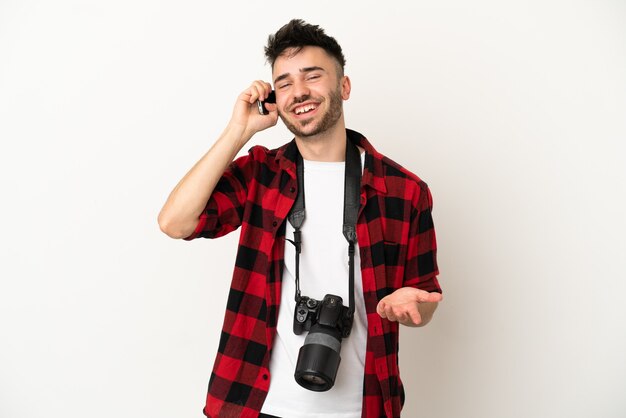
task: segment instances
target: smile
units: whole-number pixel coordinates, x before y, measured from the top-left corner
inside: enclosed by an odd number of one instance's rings
[[[308,113],[316,109],[317,109],[317,105],[313,104],[308,104],[303,106],[297,107],[293,110],[296,115],[300,115]]]

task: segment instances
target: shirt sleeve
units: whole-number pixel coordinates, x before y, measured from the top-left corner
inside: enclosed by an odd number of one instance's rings
[[[215,238],[223,236],[237,229],[242,224],[243,213],[247,197],[248,188],[254,173],[255,163],[251,153],[238,158],[229,165],[218,182],[201,215],[195,230],[186,240],[191,240],[199,237],[206,238]]]
[[[412,213],[410,222],[407,261],[403,286],[408,287],[415,287],[430,292],[442,292],[441,288],[437,279],[439,272],[436,258],[437,248],[435,231],[432,216],[432,212],[433,202],[431,192],[426,184],[422,182]]]

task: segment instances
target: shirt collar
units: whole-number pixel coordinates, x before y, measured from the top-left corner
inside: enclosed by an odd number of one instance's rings
[[[382,161],[383,157],[369,142],[363,135],[350,129],[346,129],[347,138],[353,143],[359,146],[365,150],[365,161],[362,179],[362,185],[371,187],[376,190],[382,193],[387,193],[384,176],[384,170]],[[294,138],[293,140],[278,149],[276,155],[276,160],[280,168],[288,172],[294,179],[296,176],[296,168],[297,146]]]

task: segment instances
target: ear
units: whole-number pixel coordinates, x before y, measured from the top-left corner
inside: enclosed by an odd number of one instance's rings
[[[348,76],[343,76],[341,82],[341,96],[344,101],[349,99],[351,90],[351,84],[350,80]]]

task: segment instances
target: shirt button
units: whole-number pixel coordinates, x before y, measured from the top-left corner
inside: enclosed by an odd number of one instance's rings
[[[294,188],[296,187],[291,187],[290,190],[291,193],[294,193],[296,189]]]
[[[272,227],[276,227],[278,225],[277,221],[273,221],[272,225],[274,226]]]
[[[268,380],[269,376],[267,374],[263,374],[262,376],[263,380]]]

